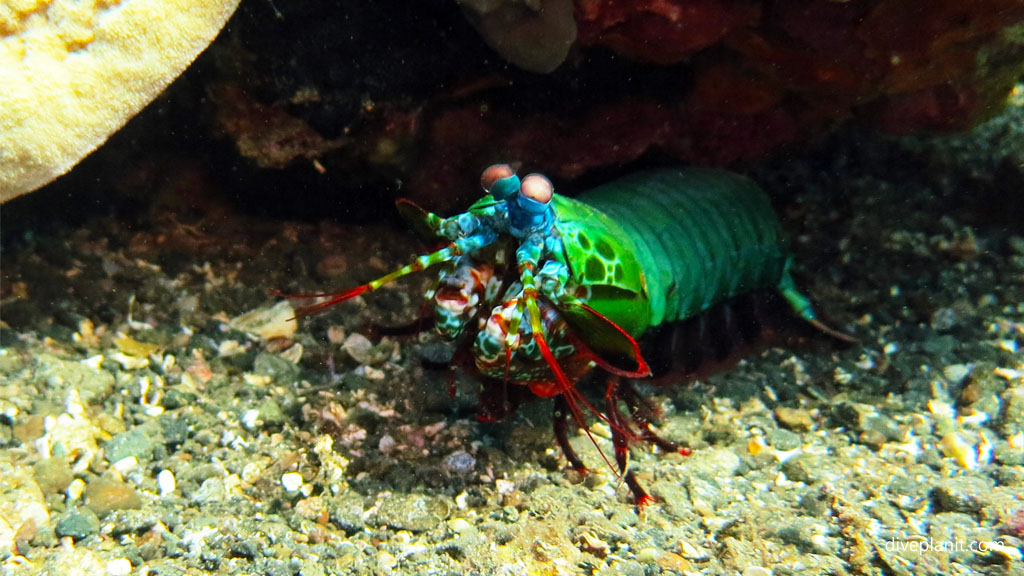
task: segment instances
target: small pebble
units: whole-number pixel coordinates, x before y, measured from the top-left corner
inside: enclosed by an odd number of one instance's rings
[[[260,406],[258,412],[258,420],[262,426],[276,427],[281,426],[287,419],[280,405],[273,398],[267,398]]]
[[[702,561],[708,559],[709,557],[708,553],[703,548],[698,548],[686,540],[680,540],[679,545],[680,555],[685,558],[692,560]]]
[[[73,479],[68,485],[65,493],[69,501],[75,501],[80,499],[85,491],[86,485],[84,481],[80,479]]]
[[[776,429],[768,432],[767,438],[770,445],[779,451],[789,451],[797,449],[802,445],[802,441],[799,435],[784,429]]]
[[[1021,562],[1024,558],[1024,552],[1022,552],[1021,548],[1003,543],[998,541],[986,542],[987,547],[992,553],[1001,555],[1011,562]]]
[[[96,514],[90,509],[83,507],[65,514],[58,521],[55,526],[55,532],[58,537],[62,538],[69,537],[76,541],[84,539],[97,533],[100,525],[100,521]]]
[[[857,431],[863,430],[869,420],[878,415],[877,409],[873,406],[867,404],[848,402],[843,401],[832,407],[832,418],[841,426]]]
[[[442,466],[448,473],[463,475],[472,473],[475,469],[477,464],[476,458],[462,449],[451,454],[444,459]]]
[[[252,310],[231,320],[229,324],[233,329],[256,335],[267,342],[276,338],[289,338],[296,332],[298,325],[294,309],[287,300],[282,300],[272,307],[263,307]]]
[[[450,521],[450,525],[451,529],[457,533],[462,533],[472,528],[472,525],[463,518],[455,518]]]
[[[130,457],[123,458],[113,463],[112,468],[123,475],[137,468],[139,464],[138,459],[133,456],[128,456]]]
[[[970,513],[980,511],[989,501],[992,488],[989,484],[980,478],[965,476],[960,477],[946,478],[939,480],[933,491],[934,497],[941,510],[952,512]]]
[[[361,364],[369,364],[372,360],[373,345],[370,340],[361,334],[353,333],[345,341],[342,348],[352,359]]]
[[[142,503],[140,496],[132,485],[121,481],[107,478],[99,478],[89,483],[86,488],[85,494],[88,507],[101,516],[114,510],[137,509],[141,507]]]
[[[131,574],[132,570],[132,564],[127,558],[120,558],[109,561],[106,565],[106,571],[109,576],[127,576]]]
[[[511,481],[503,479],[495,479],[495,488],[499,494],[508,494],[512,492],[515,488],[515,483]]]
[[[384,499],[378,503],[377,514],[373,519],[377,525],[388,526],[395,529],[416,532],[426,532],[434,529],[449,516],[451,508],[447,499],[439,497],[431,497],[419,494],[401,494],[395,493]]]
[[[41,460],[34,465],[33,470],[33,474],[36,481],[44,493],[59,493],[65,490],[74,478],[70,468],[63,459],[55,458]]]
[[[636,553],[636,558],[639,562],[648,563],[653,562],[657,560],[659,556],[659,552],[655,548],[647,547],[642,549]]]
[[[774,416],[779,425],[789,430],[797,432],[805,432],[810,430],[813,426],[813,420],[809,411],[805,409],[799,408],[777,407],[774,411]]]
[[[872,430],[865,430],[858,435],[857,439],[860,443],[870,447],[875,450],[881,449],[887,440],[884,434],[876,430]]]
[[[152,455],[155,444],[144,432],[137,429],[115,435],[104,446],[104,453],[108,462],[113,464],[130,457],[134,457],[138,460],[148,460]]]
[[[259,424],[259,410],[255,409],[249,409],[244,412],[240,420],[243,427],[249,430],[253,430],[257,428]]]
[[[301,474],[293,472],[282,474],[280,482],[283,488],[288,492],[297,492],[302,486],[304,481]]]
[[[977,452],[975,448],[965,440],[957,433],[949,433],[943,437],[941,443],[942,449],[946,456],[952,457],[961,467],[969,470],[977,467],[978,463]]]
[[[377,562],[378,568],[386,571],[390,571],[396,566],[398,562],[394,555],[386,551],[381,550],[377,555]]]
[[[761,436],[756,436],[751,438],[748,442],[747,447],[748,453],[753,456],[756,456],[762,452],[767,446],[764,440]]]
[[[772,572],[768,569],[763,567],[757,566],[752,566],[745,568],[742,572],[742,576],[772,576]]]
[[[961,383],[967,376],[970,373],[972,366],[965,364],[953,364],[945,367],[943,370],[945,376],[952,384],[957,385]]]
[[[261,375],[269,378],[281,384],[290,384],[296,381],[299,376],[299,368],[292,362],[281,355],[267,352],[262,352],[257,355],[253,361],[252,370],[256,375]]]
[[[827,466],[827,457],[819,454],[811,454],[805,453],[796,456],[783,462],[781,467],[787,478],[795,482],[803,482],[807,484],[813,484],[820,481],[829,479],[835,475],[833,470]]]
[[[161,496],[166,496],[174,492],[176,488],[176,480],[174,474],[169,470],[160,470],[157,476],[157,481],[159,492]]]
[[[958,313],[954,308],[940,308],[933,313],[931,319],[931,325],[934,330],[939,331],[948,331],[957,325],[960,320]]]
[[[833,380],[838,384],[843,385],[847,385],[851,383],[854,379],[854,375],[841,367],[837,366],[833,372]]]

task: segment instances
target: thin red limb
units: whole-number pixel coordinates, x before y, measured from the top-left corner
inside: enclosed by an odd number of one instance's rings
[[[628,430],[628,420],[619,410],[617,404],[618,399],[617,390],[619,382],[617,376],[609,376],[606,392],[606,403],[609,417],[620,426],[613,430],[613,444],[615,451],[616,461],[619,467],[621,479],[628,487],[633,495],[637,507],[641,509],[645,506],[655,501],[639,483],[634,473],[628,466],[628,447],[631,440],[621,433]]]
[[[571,467],[579,473],[586,473],[587,469],[582,461],[576,453],[569,442],[567,432],[567,420],[566,416],[569,411],[568,403],[564,395],[559,395],[554,402],[554,430],[557,443],[558,443]]]
[[[538,325],[540,321],[539,316],[534,322],[533,334],[542,355],[555,376],[558,384],[574,418],[595,447],[603,460],[610,469],[614,470],[614,467],[598,444],[587,426],[577,402],[578,401],[588,408],[601,419],[608,422],[610,426],[615,426],[611,421],[584,398],[568,380],[550,349],[543,334],[543,327]],[[539,315],[539,311],[534,294],[528,291],[526,297],[531,318],[535,315]]]
[[[297,308],[295,318],[312,316],[321,313],[335,305],[365,293],[372,289],[369,283],[353,288],[334,292],[322,293],[288,294],[275,290],[270,291],[271,295],[291,299],[298,299],[319,298],[328,297],[326,301],[311,305]]]

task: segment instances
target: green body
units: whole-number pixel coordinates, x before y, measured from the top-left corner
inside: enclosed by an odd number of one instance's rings
[[[779,288],[802,317],[814,318],[804,298],[794,291],[788,272],[789,256],[781,232],[781,228],[765,193],[748,178],[723,171],[693,168],[664,170],[637,174],[588,191],[576,199],[558,197],[555,206],[569,264],[576,282],[591,289],[589,305],[635,337],[641,336],[648,328],[689,318],[725,300],[755,289]]]
[[[358,287],[327,293],[292,295],[296,297],[321,297],[327,300],[298,310],[299,315],[315,314],[343,301],[374,290],[400,277],[446,263],[428,297],[434,299],[437,330],[452,340],[470,329],[475,362],[482,375],[538,385],[538,395],[567,394],[583,371],[598,365],[609,373],[633,379],[651,374],[637,341],[651,328],[688,319],[727,299],[758,289],[778,289],[798,315],[832,336],[849,341],[849,337],[818,323],[808,300],[797,291],[788,272],[789,257],[768,198],[752,181],[732,173],[706,169],[668,169],[637,174],[588,191],[576,200],[555,194],[550,181],[538,174],[519,179],[506,164],[487,168],[482,179],[486,194],[466,212],[445,219],[402,201],[398,208],[420,228],[450,242],[438,251],[417,257],[412,263]],[[578,371],[571,380],[560,367],[557,359],[574,357]],[[557,314],[541,315],[542,303]],[[513,262],[516,269],[491,273]]]

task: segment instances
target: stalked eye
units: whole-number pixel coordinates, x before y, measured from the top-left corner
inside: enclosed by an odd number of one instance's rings
[[[507,164],[494,164],[485,169],[482,174],[480,179],[481,187],[486,191],[490,192],[492,188],[497,181],[515,175],[514,170]]]
[[[487,192],[493,195],[496,200],[505,201],[513,197],[520,190],[520,181],[514,170],[508,164],[495,164],[484,170],[481,176],[480,182],[483,189]]]
[[[521,196],[542,204],[548,204],[551,200],[553,193],[553,186],[550,180],[543,175],[534,173],[526,176],[522,181],[520,191]]]

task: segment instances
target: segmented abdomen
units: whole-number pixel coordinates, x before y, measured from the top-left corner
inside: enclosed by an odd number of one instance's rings
[[[690,168],[640,173],[588,191],[577,199],[607,214],[626,230],[637,247],[637,256],[644,273],[650,301],[652,326],[686,319],[732,297],[761,288],[774,288],[780,281],[787,265],[788,254],[779,225],[766,194],[748,178],[722,171]]]

